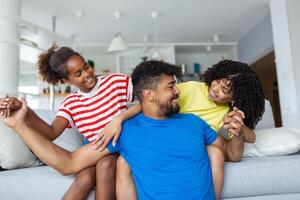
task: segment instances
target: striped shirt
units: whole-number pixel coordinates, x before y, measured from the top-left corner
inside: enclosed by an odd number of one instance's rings
[[[64,117],[69,123],[69,127],[77,128],[79,131],[87,140],[92,141],[97,138],[97,134],[101,132],[104,128],[107,123],[108,123],[115,117],[127,109],[127,102],[133,101],[133,93],[131,80],[132,79],[122,74],[114,74],[98,77],[97,83],[93,89],[88,93],[84,93],[79,91],[74,92],[66,97],[58,110],[57,116]]]

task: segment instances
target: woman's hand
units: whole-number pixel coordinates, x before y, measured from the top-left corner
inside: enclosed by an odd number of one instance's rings
[[[244,125],[243,121],[244,117],[244,113],[240,110],[238,108],[234,107],[232,111],[228,113],[224,116],[223,123],[224,123],[223,127],[230,135],[231,133],[231,137],[235,136],[239,136],[242,133]]]
[[[112,145],[115,146],[118,140],[121,133],[123,121],[119,117],[115,117],[111,122],[106,125],[103,131],[99,134],[97,139],[96,139],[90,144],[94,145],[94,149],[97,150],[101,151],[105,149],[105,148],[112,138],[113,138],[113,140]]]

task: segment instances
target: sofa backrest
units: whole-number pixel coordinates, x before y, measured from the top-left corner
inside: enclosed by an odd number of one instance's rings
[[[70,129],[66,129],[55,141],[54,139],[54,143],[70,151],[73,151],[77,149],[81,146],[82,146],[83,141],[83,137],[79,132],[77,129],[73,128],[68,128]],[[55,119],[56,115],[56,111],[45,109],[35,109],[34,112],[41,118],[49,124]]]
[[[255,129],[256,130],[264,129],[269,128],[275,128],[275,124],[273,114],[272,108],[270,103],[266,98],[265,101],[265,111],[263,115],[261,120],[258,123]]]

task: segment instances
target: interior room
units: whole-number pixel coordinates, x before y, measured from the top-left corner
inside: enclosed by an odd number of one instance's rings
[[[25,97],[30,108],[43,111],[42,118],[50,123],[64,99],[79,88],[66,84],[50,85],[44,81],[38,72],[37,63],[39,55],[55,44],[61,47],[66,46],[81,54],[89,65],[93,67],[97,76],[102,76],[113,73],[119,73],[130,76],[133,70],[139,63],[149,60],[161,60],[181,67],[183,74],[182,81],[203,81],[202,76],[205,71],[221,60],[234,60],[248,64],[256,74],[262,85],[266,101],[265,114],[257,127],[258,134],[267,129],[265,136],[256,136],[256,143],[245,145],[245,162],[243,157],[242,162],[225,164],[225,178],[222,199],[260,199],[264,200],[275,199],[300,199],[300,176],[281,182],[281,178],[300,173],[300,159],[298,151],[300,150],[300,43],[300,12],[300,0],[253,0],[249,1],[229,0],[87,0],[0,0],[0,98],[9,95],[17,97]],[[10,184],[11,169],[29,167],[15,172],[27,176],[31,171],[25,172],[21,170],[32,170],[31,166],[37,166],[38,173],[46,172],[45,181],[51,175],[49,182],[54,185],[61,179],[61,175],[43,165],[25,146],[20,152],[30,154],[32,161],[29,165],[14,164],[6,167],[0,163],[0,169],[7,169],[0,173],[0,196],[5,192],[4,185],[9,184],[11,189],[16,185]],[[52,199],[59,198],[75,178],[67,175],[64,180],[58,184],[61,188],[58,193],[51,194]],[[82,144],[78,141],[66,145],[68,150],[73,151]],[[11,190],[5,199],[21,199]],[[260,151],[259,146],[278,147],[269,154],[269,149]],[[260,143],[259,137],[269,137],[273,132],[275,136],[271,139]],[[293,137],[281,136],[281,130],[288,130]],[[37,200],[45,194],[43,190],[37,189]],[[293,146],[284,146],[279,150],[282,141],[291,144],[292,139]],[[64,140],[70,136],[65,136],[56,143],[65,146]],[[235,170],[240,170],[241,174],[226,175]],[[24,188],[21,193],[28,196],[30,192]],[[1,174],[7,177],[7,182],[2,182]],[[276,176],[276,171],[283,171],[282,176]],[[87,198],[94,199],[94,191]],[[0,158],[5,155],[0,147]],[[262,182],[257,179],[256,175],[262,176]],[[292,166],[290,170],[285,169],[287,165]],[[274,174],[268,173],[271,167]],[[21,181],[15,177],[14,182]],[[292,135],[298,130],[297,136]]]

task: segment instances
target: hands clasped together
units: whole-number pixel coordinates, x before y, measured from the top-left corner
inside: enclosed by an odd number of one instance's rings
[[[233,107],[232,111],[231,111],[224,116],[223,121],[223,127],[227,133],[228,133],[230,138],[236,137],[241,135],[243,131],[244,125],[243,120],[245,117],[244,113],[236,107]]]

